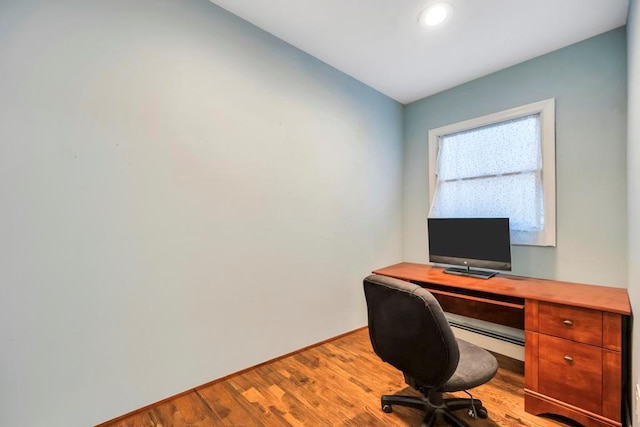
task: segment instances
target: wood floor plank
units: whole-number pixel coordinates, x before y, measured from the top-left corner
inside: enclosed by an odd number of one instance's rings
[[[291,372],[287,371],[287,377],[283,376],[281,372],[286,369],[283,368],[278,371],[267,369],[255,375],[259,375],[266,384],[273,383],[268,387],[279,394],[283,406],[301,425],[334,425],[335,414],[330,414],[325,417],[322,410],[318,409],[329,403],[317,394],[309,387],[300,387],[296,381],[297,375],[291,375]],[[300,408],[308,408],[303,410]]]
[[[380,409],[380,395],[387,394],[421,395],[405,384],[401,372],[380,360],[373,351],[369,339],[368,330],[364,329],[241,373],[169,400],[149,409],[119,420],[107,427],[179,427],[188,426],[201,427],[216,426],[231,427],[254,426],[313,427],[332,426],[358,427],[365,426],[419,426],[422,420],[421,411],[404,407],[395,407],[390,415]],[[521,362],[499,356],[500,368],[495,378],[488,383],[472,390],[474,397],[480,399],[489,412],[489,419],[469,419],[464,413],[460,414],[472,427],[555,427],[571,425],[529,414],[524,411],[523,371]],[[455,393],[444,397],[466,397],[465,393]]]
[[[217,416],[220,420],[222,426],[238,427],[261,426],[264,424],[259,420],[260,416],[252,411],[251,404],[247,404],[244,400],[226,380],[198,390],[197,392]]]
[[[230,379],[231,384],[240,392],[245,399],[252,404],[254,412],[259,416],[265,425],[302,426],[305,424],[297,418],[296,408],[301,405],[298,401],[291,403],[291,399],[285,399],[285,392],[276,384],[271,384],[263,380],[266,369],[259,369]]]
[[[323,404],[319,409],[333,420],[332,425],[342,425],[348,422],[358,410],[366,410],[366,407],[360,407],[353,399],[354,394],[359,394],[363,390],[351,382],[349,377],[336,373],[332,366],[324,360],[320,361],[315,355],[299,355],[289,362],[300,371],[309,366],[317,366],[307,373],[308,379],[306,387],[313,393],[324,400]],[[331,411],[326,411],[322,406],[332,408]]]
[[[261,418],[265,425],[324,425],[324,421],[319,415],[308,409],[320,406],[315,396],[311,395],[302,400],[301,398],[305,391],[297,381],[298,373],[289,373],[287,378],[282,378],[267,382],[261,381],[261,378],[268,378],[270,371],[266,368],[262,368],[246,376],[236,377],[229,381],[237,391],[242,393],[246,400],[253,403],[252,410],[254,416]]]
[[[305,410],[301,412],[300,407],[292,407],[296,414],[297,418],[303,421],[305,425],[322,425],[331,426],[339,424],[343,416],[344,407],[339,407],[326,396],[322,389],[327,385],[326,381],[318,383],[316,374],[306,372],[306,366],[302,365],[293,358],[289,360],[282,361],[282,365],[278,370],[267,373],[267,380],[273,381],[281,387],[288,397],[302,403]],[[336,411],[326,411],[321,408],[334,407]]]
[[[303,364],[292,358],[291,360],[283,361],[283,366],[267,378],[271,381],[275,380],[282,389],[286,391],[287,395],[295,398],[305,405],[306,411],[300,411],[298,407],[296,413],[307,418],[309,414],[303,414],[306,412],[313,412],[314,419],[306,421],[305,425],[325,425],[330,426],[339,425],[345,417],[345,405],[337,402],[333,393],[329,395],[326,391],[326,387],[334,387],[334,383],[326,380],[318,381],[319,374],[309,371],[307,365]],[[331,411],[327,411],[322,408],[335,408]],[[280,375],[280,380],[276,377]]]
[[[147,412],[143,412],[141,413],[137,413],[113,423],[108,426],[110,427],[155,427],[156,425],[150,418]]]
[[[158,426],[169,427],[167,426],[182,427],[190,426],[197,427],[205,427],[217,424],[220,420],[211,410],[199,397],[195,392],[192,392],[173,399],[150,410],[148,414],[154,426]]]

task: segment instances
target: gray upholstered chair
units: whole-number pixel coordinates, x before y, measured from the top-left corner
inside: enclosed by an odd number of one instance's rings
[[[387,413],[392,412],[392,404],[421,409],[425,412],[422,427],[435,425],[436,420],[441,417],[451,425],[468,427],[467,423],[454,415],[452,411],[465,408],[471,416],[487,417],[487,412],[480,400],[469,398],[443,399],[443,392],[465,391],[489,381],[495,376],[498,366],[495,357],[488,351],[462,340],[456,339],[438,302],[429,292],[415,284],[383,276],[371,275],[364,280],[364,289],[368,310],[369,334],[374,351],[381,359],[403,372],[406,383],[423,394],[425,398],[409,396],[385,395],[381,397],[382,410]]]

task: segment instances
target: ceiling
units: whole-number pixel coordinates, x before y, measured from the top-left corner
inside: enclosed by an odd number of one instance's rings
[[[210,0],[221,7],[390,97],[405,104],[621,26],[626,23],[629,0],[444,0],[453,6],[454,16],[440,27],[425,28],[418,24],[418,16],[425,7],[437,1],[431,0]]]

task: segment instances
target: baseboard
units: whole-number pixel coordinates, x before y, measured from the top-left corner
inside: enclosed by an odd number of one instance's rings
[[[520,361],[524,361],[524,347],[520,345],[515,344],[496,338],[462,329],[452,325],[455,336],[459,338],[486,349],[492,352],[501,354]]]

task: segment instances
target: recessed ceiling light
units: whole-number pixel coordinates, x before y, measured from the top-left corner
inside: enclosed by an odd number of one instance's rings
[[[419,17],[419,21],[422,25],[431,27],[432,26],[440,25],[449,19],[453,13],[453,9],[452,5],[448,3],[440,2],[441,3],[436,3],[430,6],[423,11]]]

